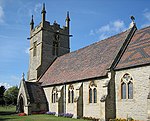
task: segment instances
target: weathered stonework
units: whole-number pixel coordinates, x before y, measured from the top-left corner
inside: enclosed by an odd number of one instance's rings
[[[56,23],[55,23],[52,25],[50,25],[50,23],[46,21],[42,21],[45,23],[40,23],[38,26],[31,30],[30,35],[30,55],[29,68],[28,77],[28,81],[37,81],[37,80],[44,72],[56,58],[60,56],[70,52],[69,34],[69,28],[66,27],[60,28],[60,25]],[[58,41],[58,55],[54,54],[54,41]],[[34,55],[34,44],[36,41],[36,55]],[[55,37],[57,36],[58,38]],[[59,40],[56,40],[57,39]]]
[[[142,120],[146,121],[148,116],[148,112],[150,112],[146,109],[148,109],[149,105],[147,98],[150,90],[150,81],[149,77],[150,71],[150,66],[142,66],[144,67],[139,67],[135,68],[120,70],[121,71],[116,71],[115,79],[116,87],[116,117],[119,118],[123,118],[132,117],[133,119]],[[129,73],[133,78],[133,99],[121,99],[121,80],[122,76],[126,73]]]

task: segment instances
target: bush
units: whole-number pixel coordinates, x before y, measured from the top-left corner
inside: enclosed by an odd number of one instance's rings
[[[128,119],[123,119],[119,118],[118,120],[118,118],[114,119],[110,119],[109,121],[138,121],[133,119],[134,118],[129,117]]]
[[[90,117],[83,117],[84,120],[90,120],[95,121],[99,121],[99,119],[98,118]]]
[[[26,116],[26,113],[19,113],[18,116]]]

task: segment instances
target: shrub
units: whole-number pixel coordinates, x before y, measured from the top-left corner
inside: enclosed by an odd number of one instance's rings
[[[81,117],[85,120],[90,120],[95,121],[99,121],[99,119],[98,118],[90,117]]]
[[[114,119],[110,119],[109,121],[138,121],[133,119],[134,118],[129,117],[128,119],[123,119],[119,118],[118,120],[118,118]]]
[[[26,113],[19,113],[18,116],[26,116]]]

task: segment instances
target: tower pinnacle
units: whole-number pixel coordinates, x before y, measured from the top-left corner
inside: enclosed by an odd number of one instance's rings
[[[30,32],[34,27],[34,25],[33,14],[32,17],[30,24]]]
[[[70,18],[69,15],[69,11],[67,11],[66,23],[66,27],[70,28],[69,27]]]
[[[41,14],[42,14],[42,22],[44,22],[46,17],[46,12],[45,7],[45,3],[43,3],[43,6]]]

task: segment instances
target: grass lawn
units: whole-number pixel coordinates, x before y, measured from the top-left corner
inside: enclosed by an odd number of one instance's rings
[[[38,114],[26,116],[19,116],[16,114],[15,113],[15,107],[13,106],[9,107],[0,107],[0,121],[85,121],[87,120],[77,119],[70,118],[58,117],[50,115],[42,114]]]

